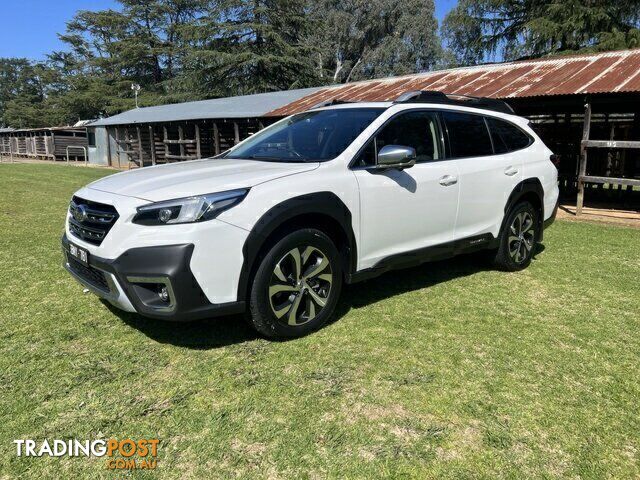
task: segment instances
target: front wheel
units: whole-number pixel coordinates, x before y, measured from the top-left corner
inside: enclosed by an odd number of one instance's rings
[[[531,203],[525,201],[518,204],[509,212],[503,231],[501,232],[499,248],[494,261],[497,267],[506,271],[517,271],[526,268],[530,263],[535,252],[536,245],[539,237],[539,228],[540,224],[538,212]]]
[[[330,317],[335,309],[342,285],[342,272],[339,253],[331,239],[321,231],[313,229],[301,229],[285,236],[268,251],[262,260],[253,281],[250,297],[250,321],[257,331],[270,338],[293,338],[302,336],[321,327]]]

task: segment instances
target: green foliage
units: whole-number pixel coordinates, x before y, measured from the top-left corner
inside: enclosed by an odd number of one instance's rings
[[[0,59],[0,124],[17,127],[53,125],[117,113],[135,107],[131,83],[142,86],[139,102],[141,106],[313,86],[412,73],[444,66],[474,64],[494,58],[510,59],[568,53],[640,47],[640,0],[627,0],[614,3],[601,0],[479,0],[461,0],[446,18],[442,30],[448,48],[443,50],[437,31],[433,0],[314,0],[120,0],[120,10],[79,11],[60,36],[68,49],[51,53],[46,62],[34,64],[25,59]]]
[[[10,116],[15,114],[14,112],[24,107],[31,110],[31,106],[40,102],[44,99],[44,94],[39,76],[42,67],[38,64],[32,64],[29,60],[22,58],[0,58],[0,126],[5,126],[9,124],[7,117],[7,109],[11,112]],[[11,118],[11,125],[21,126],[22,119]],[[25,116],[31,116],[31,112],[25,112]]]
[[[392,0],[323,0],[310,6],[318,28],[312,39],[318,47],[317,56],[318,67],[321,77],[331,82],[343,82],[426,71],[432,68],[440,58],[441,50],[440,42],[437,32],[437,22],[434,16],[434,4],[432,0],[407,0],[403,2]]]
[[[319,84],[311,62],[313,48],[305,42],[310,23],[306,16],[306,0],[229,0],[210,6],[205,15],[182,30],[192,44],[185,54],[184,85],[189,85],[206,96],[221,96],[245,94],[304,87]]]
[[[459,4],[446,16],[442,29],[443,36],[459,64],[465,65],[478,63],[496,56],[509,60],[524,57],[540,57],[545,55],[633,48],[640,46],[640,0],[628,0],[613,2],[605,0],[545,0],[541,1],[521,0],[460,0]]]
[[[139,100],[141,106],[306,87],[430,69],[441,58],[433,0],[409,0],[403,3],[387,0],[312,1],[308,0],[120,0],[120,10],[79,11],[59,37],[68,45],[66,50],[51,53],[46,64],[33,65],[25,59],[6,59],[0,65],[0,123],[16,126],[53,125],[117,113],[135,106],[130,85],[137,82],[142,88]]]

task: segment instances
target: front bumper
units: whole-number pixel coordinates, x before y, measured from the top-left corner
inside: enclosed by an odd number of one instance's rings
[[[69,254],[69,241],[66,234],[62,237],[63,263],[65,268],[76,280],[95,294],[111,303],[118,308],[128,312],[136,312],[146,317],[175,321],[186,321],[240,313],[245,309],[244,301],[214,304],[209,301],[191,271],[190,264],[194,249],[194,244],[185,244],[135,248],[128,250],[113,260],[90,255],[88,268],[78,262]],[[160,288],[165,288],[169,298],[164,302],[157,293]]]

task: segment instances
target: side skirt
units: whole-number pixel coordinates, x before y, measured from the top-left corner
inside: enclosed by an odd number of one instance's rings
[[[454,241],[417,250],[406,252],[385,258],[372,267],[346,275],[346,282],[350,284],[371,279],[376,277],[388,271],[413,267],[427,262],[441,260],[453,257],[462,254],[488,249],[498,248],[498,240],[492,234],[488,233]]]

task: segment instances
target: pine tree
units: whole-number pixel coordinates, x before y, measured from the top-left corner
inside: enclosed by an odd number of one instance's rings
[[[547,55],[597,51],[640,47],[640,0],[625,0],[613,2],[605,0],[535,0],[460,0],[459,4],[446,16],[442,29],[443,36],[459,64],[466,65],[501,58],[508,60],[524,57],[539,57]]]
[[[210,96],[245,94],[304,87],[318,83],[311,58],[312,48],[304,41],[309,29],[309,21],[306,15],[305,2],[301,0],[230,0],[212,6],[207,15],[186,29],[189,38],[196,43],[189,51],[186,58],[190,85],[210,92]]]

